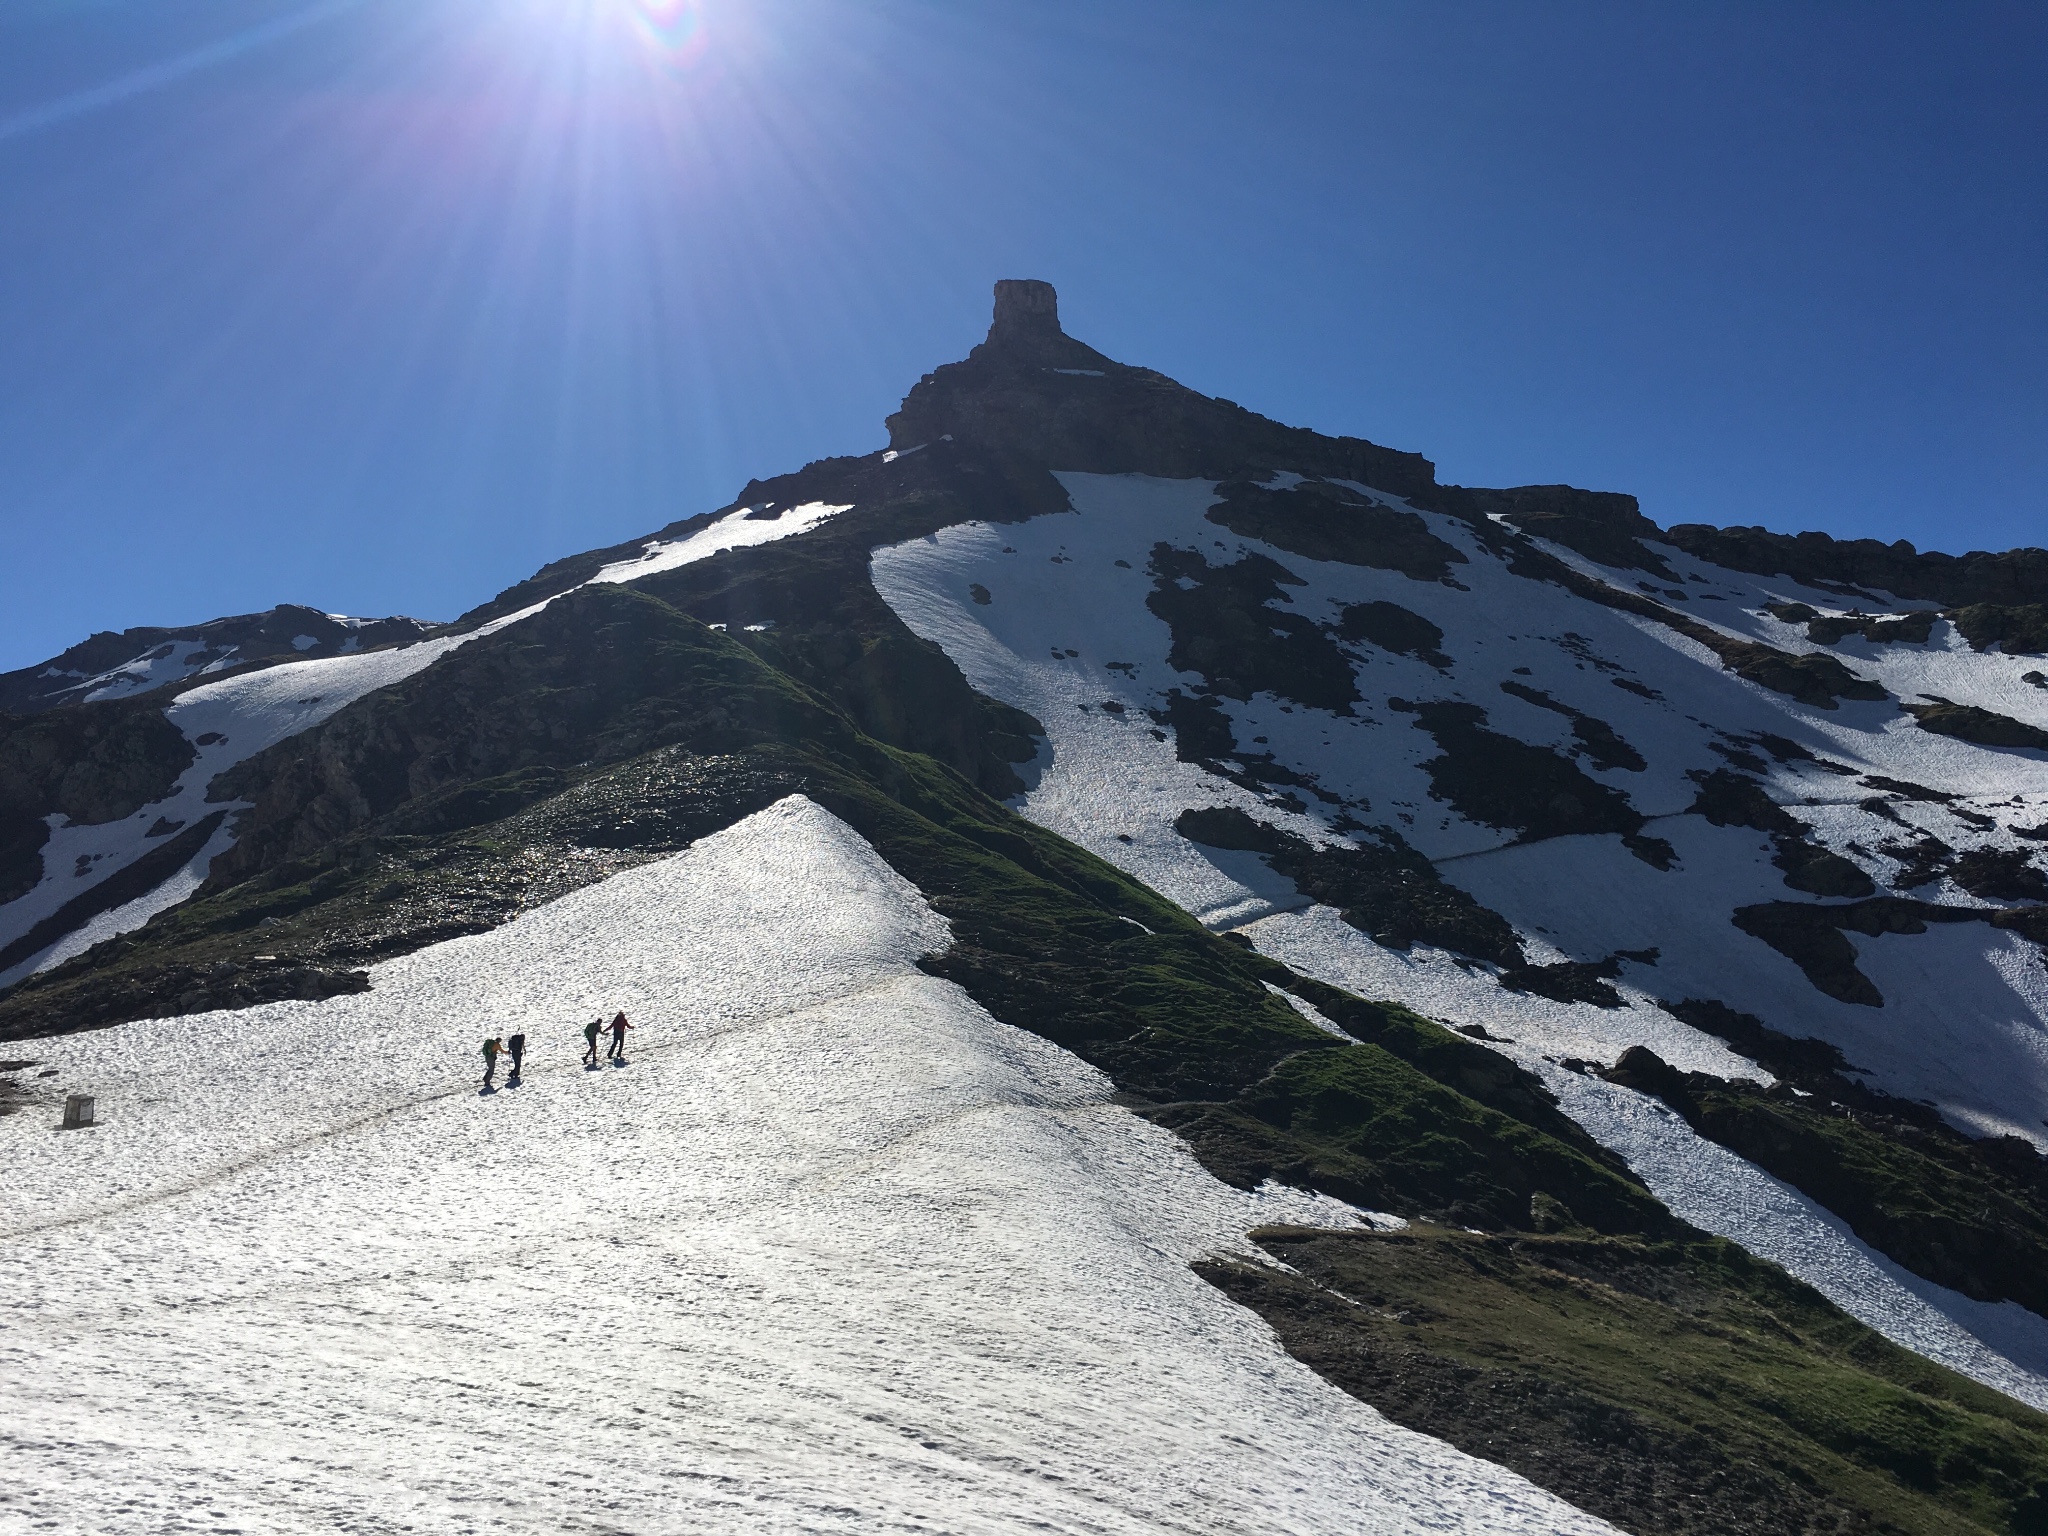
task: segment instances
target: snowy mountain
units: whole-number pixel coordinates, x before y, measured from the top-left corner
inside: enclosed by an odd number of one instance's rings
[[[244,633],[128,631],[1,681],[0,1007],[8,1107],[0,1425],[38,1471],[0,1476],[0,1510],[81,1530],[159,1529],[199,1508],[242,1528],[1233,1531],[2042,1532],[2048,1516],[2048,761],[2048,551],[1927,555],[1906,546],[1655,523],[1619,493],[1443,486],[1420,456],[1278,425],[1067,338],[1046,284],[1001,283],[988,340],[916,384],[876,454],[817,462],[634,543],[563,560],[448,626],[319,628],[281,608]],[[518,1088],[476,1093],[477,1039],[521,1031],[531,1043]],[[635,1021],[627,1067],[583,1066],[581,1025],[623,1008]],[[94,1093],[100,1124],[56,1134],[57,1101]],[[522,1475],[478,1475],[476,1458],[506,1436]]]
[[[63,704],[128,698],[173,684],[247,666],[347,654],[420,640],[439,626],[408,618],[365,619],[325,613],[298,605],[281,605],[262,613],[221,618],[182,628],[136,627],[119,633],[99,632],[47,662],[0,675],[0,711],[28,715]]]

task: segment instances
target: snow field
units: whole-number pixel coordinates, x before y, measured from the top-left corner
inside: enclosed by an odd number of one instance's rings
[[[1239,741],[1372,803],[1365,819],[1389,821],[1463,887],[1513,921],[1540,960],[1545,946],[1580,957],[1658,947],[1656,968],[1630,963],[1629,975],[1664,996],[1706,995],[1835,1042],[1893,1092],[1936,1101],[1960,1124],[2041,1138],[2048,1088],[2034,980],[2009,980],[2035,963],[1984,929],[1856,942],[1867,952],[1938,950],[1944,965],[1963,941],[1988,955],[1930,987],[1910,962],[1878,1011],[1821,995],[1787,959],[1719,918],[1745,902],[1793,899],[1762,835],[1678,815],[1697,793],[1685,771],[1723,762],[1706,748],[1715,731],[1679,713],[1669,698],[1707,699],[1722,730],[1775,730],[1838,758],[1854,747],[1866,769],[1945,785],[1994,773],[2020,800],[2003,818],[2048,813],[2048,771],[2033,755],[1993,752],[1919,730],[1883,705],[1815,711],[1732,678],[1673,633],[1508,574],[1454,519],[1422,513],[1432,531],[1471,556],[1453,571],[1468,593],[1386,572],[1328,565],[1232,536],[1201,516],[1214,497],[1208,482],[1063,475],[1078,512],[1000,528],[969,525],[876,553],[875,583],[912,629],[942,645],[979,688],[1033,711],[1047,726],[1056,767],[1033,786],[1027,814],[1142,877],[1217,928],[1304,903],[1251,856],[1191,847],[1171,826],[1187,805],[1234,804],[1318,842],[1328,837],[1316,813],[1293,818],[1174,756],[1141,711],[1196,680],[1167,666],[1168,629],[1146,609],[1148,552],[1160,539],[1223,560],[1256,548],[1309,580],[1290,603],[1311,616],[1370,595],[1397,601],[1440,624],[1455,665],[1449,675],[1411,658],[1376,653],[1356,669],[1365,700],[1352,720],[1262,696],[1226,705]],[[1420,764],[1438,749],[1401,714],[1379,717],[1385,695],[1467,697],[1487,709],[1495,728],[1542,745],[1568,746],[1568,722],[1497,690],[1516,664],[1529,668],[1528,682],[1611,723],[1651,761],[1648,772],[1586,770],[1623,791],[1682,852],[1677,870],[1653,871],[1608,836],[1519,845],[1431,800]],[[1793,803],[1869,797],[1861,783],[1794,764],[1771,767],[1773,789]],[[1905,835],[1852,806],[1829,804],[1800,812],[1831,847]],[[1985,840],[1941,807],[1900,803],[1898,816],[1956,842]],[[1994,670],[2014,663],[1966,652],[1949,663]],[[1620,673],[1669,697],[1659,701],[1611,685]],[[1965,1029],[1952,1024],[1959,983],[1971,999]],[[988,606],[966,600],[970,582],[992,592]],[[1882,870],[1896,862],[1867,852],[1861,861]]]
[[[1841,615],[1853,610],[1874,615],[1928,611],[1943,606],[1929,599],[1901,599],[1880,591],[1865,599],[1807,586],[1781,574],[1765,577],[1729,570],[1700,561],[1671,545],[1647,539],[1646,546],[1677,572],[1702,578],[1682,585],[1696,597],[1710,591],[1723,601],[1698,601],[1682,609],[1695,619],[1794,654],[1827,653],[1841,658],[1851,671],[1879,682],[1897,697],[1915,702],[1925,692],[1988,708],[2048,729],[2048,692],[2027,683],[2023,674],[2040,667],[2040,659],[1975,652],[1948,620],[1936,619],[1927,644],[1873,642],[1854,634],[1829,647],[1808,639],[1804,622],[1790,623],[1767,612],[1770,603],[1804,603],[1823,615]],[[1536,542],[1552,555],[1607,583],[1631,587],[1643,573],[1611,570],[1557,544],[1539,538]],[[1917,731],[1915,747],[1940,746],[1942,740]],[[1961,754],[1947,765],[1969,773],[1974,759]]]
[[[1177,757],[1145,711],[1200,680],[1168,666],[1169,629],[1147,609],[1149,551],[1162,540],[1221,561],[1260,551],[1310,583],[1288,591],[1294,609],[1317,617],[1369,596],[1395,601],[1436,621],[1455,664],[1449,675],[1412,658],[1377,653],[1356,669],[1364,701],[1350,719],[1264,696],[1224,703],[1240,746],[1312,773],[1332,791],[1370,801],[1361,819],[1393,824],[1453,882],[1513,922],[1536,961],[1658,949],[1656,964],[1626,963],[1624,978],[1657,997],[1714,997],[1790,1032],[1827,1038],[1890,1092],[1931,1102],[1972,1132],[2048,1138],[2048,970],[2032,947],[1975,924],[1854,942],[1887,1003],[1877,1010],[1822,995],[1790,961],[1728,920],[1744,903],[1809,899],[1786,887],[1766,835],[1679,815],[1698,793],[1686,771],[1724,763],[1707,745],[1715,733],[1669,701],[1710,702],[1722,730],[1776,731],[1840,760],[1853,746],[1866,770],[1946,787],[1945,764],[1965,757],[2039,805],[2003,816],[2048,814],[2048,771],[2029,755],[1993,752],[1880,720],[1889,705],[1813,710],[1733,678],[1682,636],[1507,573],[1456,519],[1422,513],[1431,531],[1469,554],[1453,572],[1469,593],[1383,571],[1315,562],[1231,534],[1202,516],[1214,497],[1209,482],[1070,474],[1061,476],[1078,510],[1008,526],[963,525],[875,553],[875,585],[913,631],[943,647],[976,688],[1032,712],[1047,728],[1049,753],[1025,801],[1026,815],[1131,872],[1217,930],[1309,905],[1254,855],[1196,847],[1173,829],[1183,808],[1229,804],[1316,842],[1329,841],[1328,807],[1293,816]],[[1681,854],[1673,871],[1653,870],[1608,835],[1520,845],[1432,800],[1421,764],[1439,749],[1383,698],[1463,696],[1486,708],[1494,728],[1541,745],[1569,746],[1569,722],[1497,689],[1518,665],[1532,672],[1524,681],[1609,722],[1650,761],[1646,773],[1582,768],[1625,792]],[[1559,1053],[1609,1061],[1634,1042],[1695,1070],[1726,1072],[1729,1052],[1652,1008],[1615,1013],[1527,999]],[[1385,994],[1440,1013],[1439,992],[1494,989],[1449,961],[1417,966],[1388,955]],[[1800,811],[1832,847],[1908,835],[1862,811],[1834,804]],[[1870,797],[1870,787],[1796,764],[1773,766],[1772,787],[1787,801]],[[1939,806],[1901,803],[1896,815],[1956,842],[1984,839]],[[1619,690],[1583,650],[1666,699]]]
[[[2048,969],[2039,950],[2025,939],[1978,924],[1932,925],[1922,934],[1848,935],[1862,969],[1887,1001],[1882,1009],[1840,1002],[1819,992],[1793,962],[1733,925],[1729,915],[1739,904],[1807,899],[1785,887],[1762,834],[1713,827],[1700,817],[1680,816],[1653,823],[1646,831],[1669,840],[1679,852],[1679,869],[1662,873],[1634,858],[1612,836],[1559,838],[1445,862],[1441,875],[1515,923],[1579,957],[1658,948],[1655,964],[1625,963],[1625,980],[1674,1002],[1690,998],[1715,998],[1788,1033],[1825,1038],[1889,1092],[1936,1105],[1951,1122],[1978,1135],[2017,1135],[2048,1144]],[[1609,1049],[1560,1051],[1609,1062],[1629,1043],[1667,1053],[1631,1013]],[[1695,1033],[1656,1009],[1643,1011],[1684,1036]],[[1730,1075],[1718,1066],[1687,1067]]]
[[[1679,815],[1697,793],[1687,769],[1722,765],[1706,746],[1720,731],[1780,733],[1859,770],[2042,806],[2048,773],[2034,755],[1990,752],[1918,730],[1886,704],[1814,710],[1731,677],[1694,641],[1510,574],[1455,519],[1421,513],[1431,532],[1469,554],[1452,572],[1465,592],[1390,572],[1316,562],[1230,533],[1202,516],[1215,497],[1210,482],[1063,473],[1074,511],[996,527],[968,524],[875,552],[875,587],[914,632],[942,646],[976,688],[1033,713],[1048,732],[1020,810],[1148,883],[1213,929],[1241,929],[1260,949],[1306,974],[1513,1042],[1499,1048],[1549,1077],[1587,1083],[1553,1064],[1571,1056],[1610,1065],[1629,1044],[1645,1044],[1678,1067],[1769,1083],[1771,1074],[1654,1006],[1653,996],[1719,998],[1789,1032],[1831,1039],[1883,1089],[1932,1102],[1970,1131],[2048,1140],[2048,971],[2033,946],[1971,923],[1852,942],[1888,1004],[1876,1010],[1827,999],[1789,961],[1727,921],[1744,902],[1808,899],[1785,887],[1765,835]],[[1510,919],[1536,963],[1657,947],[1656,965],[1629,963],[1617,987],[1630,1007],[1608,1010],[1504,991],[1486,971],[1420,945],[1405,954],[1381,948],[1249,855],[1196,846],[1173,830],[1182,809],[1230,804],[1313,841],[1328,841],[1324,807],[1292,815],[1176,756],[1145,712],[1201,680],[1169,666],[1169,628],[1147,609],[1149,552],[1158,541],[1201,550],[1214,565],[1262,552],[1309,583],[1286,591],[1293,610],[1326,620],[1346,601],[1391,599],[1442,627],[1451,671],[1380,652],[1354,667],[1364,699],[1350,719],[1265,696],[1223,703],[1237,740],[1372,806],[1363,819],[1393,823],[1455,883]],[[1592,1133],[1623,1150],[1657,1194],[1688,1219],[1776,1261],[1893,1340],[2031,1403],[2048,1382],[2048,1323],[2015,1306],[1989,1308],[1902,1272],[1805,1199],[1698,1137],[1675,1115],[1617,1114],[1635,1096],[1563,1096]],[[1431,800],[1420,764],[1438,749],[1400,713],[1380,715],[1386,696],[1467,698],[1487,709],[1493,728],[1537,744],[1569,748],[1569,723],[1497,690],[1519,665],[1527,683],[1612,724],[1649,761],[1647,772],[1585,770],[1624,791],[1681,854],[1677,869],[1657,872],[1606,835],[1519,845]],[[1870,795],[1856,781],[1777,764],[1766,775],[1782,800]],[[2004,657],[1966,655],[1944,664],[2010,668]],[[1908,821],[1949,816],[1937,807],[1901,805]],[[1733,595],[1753,580],[1714,570]],[[1694,616],[1722,623],[1721,605],[1701,603]],[[1664,699],[1614,687],[1620,675]]]
[[[1499,1469],[1391,1425],[1284,1355],[1263,1324],[1188,1271],[1196,1255],[1248,1251],[1242,1233],[1261,1220],[1360,1221],[1335,1201],[1233,1191],[1202,1172],[1175,1138],[1113,1105],[1101,1075],[1045,1041],[1003,1025],[913,962],[948,941],[944,923],[849,828],[795,796],[670,859],[634,869],[512,922],[378,967],[370,994],[137,1024],[36,1045],[63,1074],[37,1086],[99,1095],[100,1127],[55,1134],[53,1098],[0,1122],[11,1177],[1,1194],[0,1523],[77,1531],[305,1531],[1588,1532],[1609,1530]],[[525,1085],[477,1094],[479,1036],[520,1029],[530,1038]],[[626,1068],[582,1069],[579,1024],[623,1006],[637,1022]]]

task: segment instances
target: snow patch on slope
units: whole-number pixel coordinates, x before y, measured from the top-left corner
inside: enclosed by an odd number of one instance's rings
[[[1441,874],[1526,931],[1537,925],[1564,951],[1580,956],[1659,949],[1655,965],[1627,964],[1627,979],[1673,1003],[1690,998],[1715,998],[1787,1032],[1828,1040],[1890,1093],[1935,1104],[1952,1122],[1978,1135],[2017,1135],[2042,1143],[2048,1096],[2048,973],[2032,943],[1981,924],[1931,925],[1924,934],[1849,935],[1861,968],[1887,1000],[1882,1009],[1841,1002],[1820,993],[1793,962],[1733,925],[1730,914],[1741,904],[1808,899],[1784,887],[1762,834],[1712,827],[1699,817],[1679,816],[1653,823],[1648,830],[1678,848],[1680,869],[1662,873],[1628,855],[1613,838],[1559,838],[1447,862]],[[1598,893],[1591,900],[1559,900],[1560,892]],[[1664,1055],[1665,1046],[1646,1036],[1640,1042]]]
[[[1790,654],[1828,654],[1905,702],[1935,696],[1990,709],[2048,729],[2048,693],[2024,681],[2023,674],[2037,663],[1972,650],[1948,620],[1935,620],[1928,643],[1876,642],[1852,635],[1831,646],[1809,640],[1805,622],[1789,623],[1767,612],[1771,604],[1802,603],[1826,615],[1848,612],[1841,595],[1805,586],[1786,577],[1759,578],[1708,566],[1733,601],[1681,606],[1686,616],[1741,639],[1756,640]],[[2048,789],[2048,764],[2039,753],[1992,750],[1920,729],[1911,718],[1885,705],[1845,706],[1837,712],[1788,707],[1804,715],[1804,722],[1849,760],[1899,778],[1939,785],[1957,794],[1999,797],[2021,788],[2037,795]],[[1632,573],[1608,568],[1560,545],[1538,538],[1538,547],[1592,579],[1630,590]],[[1934,603],[1902,601],[1880,593],[1857,610],[1878,615],[1931,609]],[[1703,564],[1674,547],[1648,540],[1645,545],[1675,567],[1696,570]],[[1788,709],[1781,696],[1747,683],[1767,709]],[[1647,619],[1636,619],[1646,633],[1669,635],[1672,643],[1695,646]]]
[[[1303,902],[1288,882],[1272,877],[1255,857],[1198,849],[1172,829],[1174,820],[1189,805],[1228,805],[1255,812],[1317,842],[1329,836],[1314,820],[1273,811],[1254,794],[1176,758],[1174,744],[1143,711],[1158,695],[1147,683],[1185,681],[1164,667],[1168,628],[1144,606],[1152,583],[1142,566],[1152,538],[1185,532],[1191,504],[1188,483],[1124,477],[1110,482],[1137,528],[1115,524],[1116,549],[1135,549],[1135,565],[1121,569],[1096,541],[1102,531],[1087,520],[1056,516],[1018,525],[966,524],[875,553],[871,569],[876,588],[916,634],[941,646],[977,690],[1025,710],[1047,725],[1052,759],[1020,807],[1038,823],[1135,874],[1214,928],[1227,929]],[[1001,583],[992,606],[968,598],[970,582]],[[1057,564],[1048,557],[1071,546],[1087,553]],[[1107,665],[1121,659],[1134,663],[1133,675]],[[1126,705],[1122,713],[1100,709],[1104,699]]]
[[[1640,991],[1622,983],[1617,986],[1629,1007],[1610,1009],[1505,991],[1488,970],[1420,943],[1405,952],[1384,948],[1352,928],[1329,906],[1311,905],[1302,910],[1265,919],[1242,930],[1261,952],[1361,997],[1394,999],[1430,1018],[1454,1026],[1475,1026],[1542,1055],[1611,1064],[1629,1045],[1644,1044],[1679,1069],[1773,1084],[1773,1075],[1714,1038],[1690,1027],[1648,1002]]]
[[[1265,1325],[1191,1274],[1189,1259],[1216,1251],[1252,1256],[1242,1233],[1258,1221],[1360,1219],[1334,1202],[1234,1191],[1203,1172],[1178,1140],[1114,1104],[1105,1078],[1044,1040],[1001,1024],[915,959],[948,941],[944,923],[852,830],[795,796],[677,855],[584,889],[502,927],[378,966],[371,994],[142,1023],[46,1043],[66,1085],[100,1095],[99,1128],[55,1137],[50,1103],[0,1121],[10,1179],[0,1193],[0,1432],[15,1452],[0,1469],[0,1511],[74,1530],[152,1531],[195,1518],[265,1532],[376,1530],[952,1531],[1593,1533],[1610,1530],[1504,1471],[1389,1423],[1284,1354]],[[516,1029],[531,1041],[525,1085],[480,1098],[471,1075],[479,1034]],[[639,1024],[627,1068],[583,1071],[579,1023],[623,1005]]]
[[[77,685],[75,689],[85,702],[97,702],[149,691],[189,675],[195,670],[190,659],[209,650],[207,642],[187,640],[161,645],[119,667],[110,669]]]
[[[1994,751],[1923,731],[1887,703],[1816,709],[1734,678],[1697,644],[1649,620],[1599,607],[1556,586],[1514,576],[1458,519],[1420,512],[1433,535],[1466,551],[1454,588],[1388,571],[1314,561],[1231,533],[1203,516],[1216,497],[1211,482],[1062,474],[1076,512],[998,528],[970,523],[876,553],[875,586],[914,631],[942,646],[978,689],[1030,711],[1047,727],[1049,756],[1025,802],[1026,814],[1140,877],[1218,929],[1308,904],[1253,855],[1195,847],[1173,829],[1183,808],[1231,805],[1315,842],[1328,841],[1336,807],[1322,801],[1299,815],[1177,757],[1145,711],[1201,681],[1168,665],[1170,630],[1148,610],[1150,551],[1161,541],[1222,562],[1258,552],[1304,579],[1287,597],[1293,611],[1325,620],[1354,600],[1394,601],[1441,627],[1448,669],[1383,650],[1362,653],[1353,668],[1362,700],[1350,718],[1273,697],[1218,699],[1241,746],[1308,772],[1356,818],[1393,826],[1455,883],[1510,920],[1537,960],[1659,950],[1657,962],[1625,961],[1622,975],[1645,995],[1717,998],[1787,1032],[1827,1038],[1890,1093],[1933,1102],[1958,1126],[2048,1143],[2048,978],[2034,952],[1974,924],[1855,942],[1887,1003],[1879,1010],[1826,997],[1792,962],[1730,921],[1739,905],[1813,899],[1786,886],[1767,835],[1682,814],[1699,792],[1694,773],[1725,766],[1731,735],[1771,732],[1852,771],[1845,774],[1797,761],[1763,764],[1760,776],[1823,844],[1885,879],[1899,866],[1878,844],[1931,832],[1954,845],[2017,846],[2006,824],[2048,813],[2048,767],[2037,754]],[[1536,688],[1613,726],[1647,761],[1642,773],[1580,765],[1594,780],[1621,790],[1680,855],[1668,872],[1632,856],[1612,834],[1517,844],[1511,832],[1473,823],[1433,797],[1423,764],[1440,750],[1389,698],[1464,698],[1486,709],[1491,728],[1539,746],[1571,751],[1571,722],[1499,689],[1502,680]],[[1427,1009],[1439,991],[1491,986],[1445,961],[1397,964],[1400,998]],[[1869,773],[1965,794],[1959,808],[1894,800],[1889,822],[1867,809]],[[1622,1044],[1673,1045],[1663,1015],[1637,1008],[1594,1031]],[[1949,663],[2008,670],[2015,662],[1967,653]],[[1552,553],[1605,580],[1617,575],[1555,547]]]
[[[608,564],[589,580],[594,584],[628,582],[690,564],[730,549],[760,545],[803,533],[852,506],[813,502],[787,508],[770,520],[757,515],[759,509],[743,507],[680,540],[648,542],[641,557]]]
[[[214,858],[231,847],[236,837],[231,825],[224,821],[191,858],[154,888],[128,902],[97,915],[25,963],[0,974],[0,986],[24,975],[53,968],[102,942],[144,926],[154,915],[186,900],[202,886]]]

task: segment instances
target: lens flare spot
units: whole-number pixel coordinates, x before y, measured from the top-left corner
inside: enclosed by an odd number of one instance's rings
[[[701,0],[632,0],[631,11],[636,28],[642,37],[666,64],[675,68],[689,68],[702,57],[707,41]]]

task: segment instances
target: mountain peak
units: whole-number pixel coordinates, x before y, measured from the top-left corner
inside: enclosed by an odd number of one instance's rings
[[[1118,363],[1062,330],[1054,286],[1040,280],[1012,279],[995,282],[993,320],[986,338],[964,361],[943,365],[921,379],[886,423],[891,447],[901,452],[947,438],[1010,457],[1070,470],[1226,479],[1284,469],[1362,481],[1403,496],[1428,497],[1435,491],[1434,468],[1425,458],[1349,437],[1331,437],[1271,421],[1229,401],[1207,397],[1153,370]]]
[[[998,374],[1009,375],[1019,372],[1064,371],[1068,377],[1103,376],[1120,366],[1064,332],[1059,319],[1057,292],[1051,283],[1032,279],[1008,279],[995,282],[992,320],[985,342],[973,349],[969,361]]]

